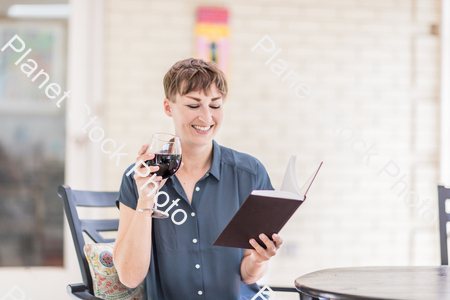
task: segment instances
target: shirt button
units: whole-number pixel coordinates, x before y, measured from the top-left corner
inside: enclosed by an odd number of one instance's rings
[[[206,176],[209,176],[209,173],[206,173]]]
[[[196,269],[199,269],[200,267],[199,263],[198,265],[197,263],[195,266]]]
[[[198,191],[201,189],[198,187],[196,187],[195,190]]]
[[[202,295],[203,293],[200,289],[198,292],[199,295]]]
[[[194,238],[192,241],[194,244],[197,243],[198,240]]]
[[[194,217],[195,217],[196,213],[195,215],[195,212],[191,212],[191,216]]]

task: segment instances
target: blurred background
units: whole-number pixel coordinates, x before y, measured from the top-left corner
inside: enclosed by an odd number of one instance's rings
[[[308,178],[320,161],[324,163],[307,200],[280,233],[285,242],[279,254],[272,260],[270,271],[260,283],[290,286],[299,275],[325,268],[359,266],[403,265],[439,265],[439,243],[437,213],[437,184],[450,184],[450,129],[449,58],[450,52],[448,32],[450,16],[448,0],[300,0],[258,1],[122,0],[24,1],[2,0],[0,4],[0,48],[17,33],[27,46],[20,54],[7,47],[0,55],[0,298],[16,284],[32,299],[68,299],[66,284],[82,281],[57,186],[63,183],[77,189],[118,191],[124,169],[134,161],[137,151],[155,132],[173,132],[172,120],[163,113],[163,76],[176,61],[197,56],[216,61],[228,75],[230,91],[225,106],[225,121],[216,139],[222,145],[253,155],[263,162],[275,188],[279,189],[290,154],[297,154],[297,177],[300,184]],[[72,91],[59,107],[39,87],[43,79],[31,80],[42,68],[63,91]],[[111,153],[102,152],[101,143],[90,140],[88,131],[98,125],[116,145],[105,146]],[[28,77],[21,65],[31,58],[39,65],[35,73]],[[85,212],[106,217],[119,216],[116,210],[105,212]],[[96,115],[95,123],[85,133],[82,128]],[[32,51],[18,65],[14,64],[30,47]],[[109,156],[123,145],[120,159]],[[75,113],[86,115],[84,121],[76,122]],[[95,140],[102,133],[99,129],[93,136]],[[419,204],[411,206],[418,197]]]

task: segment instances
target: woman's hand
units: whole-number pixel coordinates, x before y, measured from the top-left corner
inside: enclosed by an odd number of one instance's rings
[[[156,154],[152,153],[145,153],[150,145],[147,143],[141,147],[136,158],[135,164],[136,164],[138,172],[135,172],[134,177],[139,194],[138,205],[141,208],[152,208],[155,194],[159,191],[165,183],[167,179],[162,180],[162,176],[156,176],[148,184],[147,181],[154,175],[149,175],[145,177],[140,176],[138,173],[139,171],[141,174],[154,173],[159,170],[159,166],[148,166],[150,173],[144,165],[140,163],[141,159],[144,163],[145,162],[154,158]],[[155,190],[156,184],[157,186]]]
[[[268,262],[277,252],[283,242],[282,238],[276,234],[273,234],[272,237],[273,241],[268,238],[265,234],[260,234],[259,238],[261,239],[266,246],[266,250],[253,239],[248,240],[254,249],[245,249],[243,258],[241,262],[241,277],[243,282],[247,284],[253,283],[260,279],[267,272],[268,266]]]
[[[267,261],[272,257],[275,256],[278,250],[283,242],[283,239],[279,235],[275,234],[272,235],[273,242],[264,234],[262,233],[258,236],[263,242],[266,246],[266,249],[259,245],[254,239],[250,239],[250,243],[255,250],[251,250],[251,258],[256,264],[260,264]]]
[[[167,180],[167,179],[162,180],[162,176],[156,176],[148,184],[147,181],[154,175],[149,175],[145,177],[140,176],[136,171],[134,177],[139,194],[138,205],[141,208],[153,208],[154,197],[159,190],[163,187]],[[154,159],[155,155],[154,153],[145,153],[150,145],[147,143],[141,147],[136,158],[135,164],[139,165],[138,170],[141,174],[147,174],[148,172],[147,168],[139,161],[145,162],[149,160]],[[159,170],[159,166],[148,166],[150,173],[154,173]],[[182,161],[178,171],[183,167],[184,163]],[[154,188],[157,183],[157,189]]]

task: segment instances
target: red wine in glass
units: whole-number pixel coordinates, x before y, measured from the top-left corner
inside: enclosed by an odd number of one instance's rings
[[[157,176],[162,176],[163,179],[169,178],[171,176],[178,170],[181,164],[181,154],[173,154],[159,153],[155,153],[155,155],[154,159],[146,161],[145,163],[149,166],[159,166],[159,171],[155,172]]]
[[[178,137],[171,134],[161,133],[153,134],[148,150],[147,148],[147,153],[154,153],[155,157],[151,160],[144,162],[149,166],[159,166],[159,170],[157,172],[151,174],[151,176],[156,173],[157,176],[162,176],[163,180],[172,176],[180,168],[182,155],[180,141]],[[156,198],[153,205],[153,208],[147,208],[139,209],[140,211],[151,210],[153,218],[165,218],[170,217],[168,213],[157,209]]]

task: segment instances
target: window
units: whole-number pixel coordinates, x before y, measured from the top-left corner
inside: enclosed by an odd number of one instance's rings
[[[63,266],[63,204],[57,193],[57,186],[64,183],[65,132],[65,106],[56,107],[55,102],[45,95],[45,86],[38,88],[45,76],[37,78],[33,83],[31,79],[42,69],[50,76],[48,83],[53,82],[58,83],[65,91],[65,21],[16,21],[2,21],[0,25],[0,49],[16,34],[25,42],[26,50],[19,54],[8,48],[0,53],[0,262],[0,266]],[[32,66],[28,59],[34,60],[39,67],[29,78],[24,72],[30,69],[20,67],[25,62]],[[29,48],[33,49],[19,64],[14,64]]]

